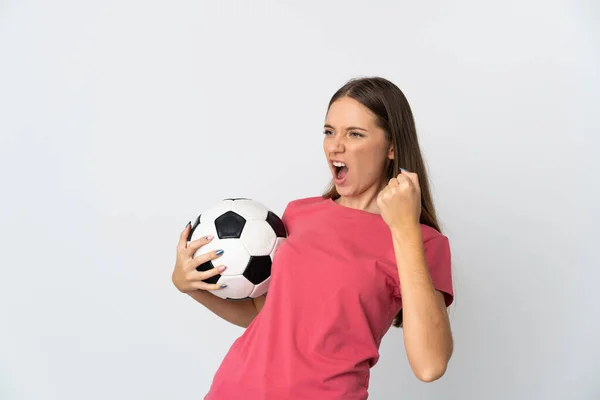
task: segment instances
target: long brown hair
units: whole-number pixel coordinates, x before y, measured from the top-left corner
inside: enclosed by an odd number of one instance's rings
[[[334,94],[329,102],[328,110],[335,101],[343,97],[349,97],[359,102],[370,110],[376,117],[378,126],[384,130],[387,140],[393,142],[394,152],[394,159],[388,161],[385,173],[386,181],[400,174],[400,167],[418,174],[421,193],[421,208],[420,223],[427,225],[437,230],[441,233],[430,191],[427,173],[419,145],[415,123],[410,106],[403,92],[393,83],[386,79],[379,77],[352,78]],[[332,179],[322,196],[326,198],[337,199],[339,196]],[[394,319],[392,325],[396,327],[402,327],[402,309]]]

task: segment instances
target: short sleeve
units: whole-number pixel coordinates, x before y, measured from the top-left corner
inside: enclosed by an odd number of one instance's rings
[[[440,235],[425,241],[424,246],[425,257],[428,266],[434,287],[438,290],[444,293],[445,301],[447,307],[452,304],[454,297],[451,264],[451,252],[448,237]]]

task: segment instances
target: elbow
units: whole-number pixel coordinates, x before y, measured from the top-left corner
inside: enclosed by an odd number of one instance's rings
[[[411,366],[414,374],[420,381],[428,383],[438,380],[446,373],[450,359],[453,353],[453,343],[450,339],[448,346],[435,352],[430,352],[420,355],[420,357],[409,357],[409,363]]]
[[[439,379],[446,373],[451,355],[451,351],[449,354],[444,356],[440,355],[436,357],[433,357],[427,360],[422,360],[418,363],[410,363],[415,366],[412,369],[415,376],[421,381],[427,383],[433,382]]]
[[[415,375],[419,380],[423,382],[428,383],[435,381],[441,378],[445,373],[447,369],[447,363],[440,363],[436,365],[431,365],[425,368],[418,369],[413,371]]]

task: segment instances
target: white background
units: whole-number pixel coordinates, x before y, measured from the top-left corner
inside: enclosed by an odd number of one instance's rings
[[[124,1],[4,1],[0,1],[0,255],[0,399],[201,399],[229,346],[242,332],[176,290],[170,281],[178,236],[187,222],[224,197],[252,197],[280,214],[289,200],[320,194],[330,178],[322,150],[322,127],[329,98],[349,77],[379,75],[394,81],[406,94],[414,112],[444,233],[451,239],[457,300],[451,311],[456,348],[445,377],[428,385],[417,380],[408,367],[400,330],[392,327],[382,343],[380,363],[372,369],[372,399],[600,399],[599,255],[599,130],[600,10],[597,1],[272,1],[170,2]]]

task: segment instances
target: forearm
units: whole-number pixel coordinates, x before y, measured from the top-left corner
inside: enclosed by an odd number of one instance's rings
[[[434,287],[428,268],[424,252],[422,235],[420,224],[406,226],[392,231],[393,242],[398,268],[402,300],[404,341],[408,359],[412,369],[419,379],[426,381],[436,380],[444,374],[449,359],[453,350],[453,342],[447,310],[439,292]]]
[[[203,290],[198,290],[187,293],[188,295],[203,305],[218,316],[235,325],[245,328],[249,326],[249,325],[258,313],[258,310],[254,303],[251,299],[236,301],[231,301],[225,300]]]

